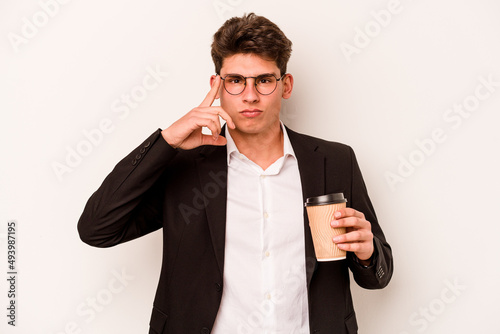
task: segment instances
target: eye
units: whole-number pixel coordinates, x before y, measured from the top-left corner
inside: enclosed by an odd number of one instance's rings
[[[256,81],[258,85],[259,84],[268,84],[272,83],[276,80],[273,76],[265,75],[267,76],[262,76],[258,77]]]
[[[244,78],[240,76],[229,76],[226,78],[226,82],[230,84],[240,84],[244,83]]]

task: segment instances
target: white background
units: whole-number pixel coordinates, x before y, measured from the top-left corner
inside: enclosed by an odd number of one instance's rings
[[[295,78],[294,94],[283,107],[283,122],[296,131],[351,145],[355,150],[380,221],[395,256],[395,274],[388,288],[372,292],[352,286],[361,334],[468,333],[500,333],[498,321],[500,270],[498,264],[500,161],[498,156],[500,111],[500,2],[492,0],[402,0],[391,7],[388,1],[252,1],[248,0],[192,1],[74,0],[50,9],[52,16],[46,15],[37,0],[3,1],[0,5],[0,93],[2,154],[0,180],[0,268],[0,333],[88,333],[146,333],[160,268],[161,232],[109,249],[91,248],[80,241],[75,227],[86,201],[117,162],[159,127],[164,128],[201,102],[209,89],[209,77],[214,71],[209,51],[213,34],[227,18],[253,11],[276,22],[295,44],[288,70]],[[7,326],[7,290],[6,230],[9,219],[18,221],[17,327]],[[127,115],[115,112],[111,104],[140,87],[149,67],[169,74]],[[111,129],[89,147],[84,133],[95,129],[107,118]],[[469,102],[470,116],[460,118],[447,110]],[[67,164],[69,152],[78,148],[87,154]],[[440,143],[428,144],[435,130],[442,132]],[[481,85],[480,77],[497,83],[488,90]],[[349,55],[341,50],[348,44],[357,51]],[[67,166],[59,178],[53,166]],[[114,276],[124,271],[126,279],[118,282]],[[35,31],[24,27],[36,21]],[[423,153],[416,142],[426,143]],[[477,89],[483,100],[473,97]],[[393,175],[392,186],[386,175]]]

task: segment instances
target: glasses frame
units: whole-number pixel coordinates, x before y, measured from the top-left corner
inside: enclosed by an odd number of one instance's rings
[[[288,73],[284,73],[280,78],[277,78],[274,74],[270,73],[267,73],[256,76],[249,76],[245,77],[245,76],[239,74],[231,73],[232,74],[228,74],[224,77],[220,76],[223,81],[223,86],[227,93],[234,96],[242,94],[246,88],[247,83],[247,79],[250,78],[254,79],[254,85],[256,90],[259,94],[267,96],[267,95],[271,95],[276,89],[278,85],[278,82],[282,80],[286,75]],[[245,80],[243,89],[240,93],[234,94],[228,91],[228,90],[225,85],[225,81],[228,76],[239,76],[243,78]],[[267,76],[269,75],[273,76],[276,80],[276,84],[274,88],[270,93],[264,94],[259,91],[257,85],[257,78],[263,76]]]

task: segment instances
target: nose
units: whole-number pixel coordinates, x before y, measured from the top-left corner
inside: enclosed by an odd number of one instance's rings
[[[253,103],[258,102],[260,97],[258,96],[261,95],[257,92],[255,84],[255,79],[253,78],[247,78],[246,81],[246,85],[243,92],[242,93],[242,97],[245,102]]]

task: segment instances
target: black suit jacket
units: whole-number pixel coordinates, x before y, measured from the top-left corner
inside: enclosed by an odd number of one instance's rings
[[[163,227],[163,256],[161,273],[153,307],[149,333],[166,334],[210,333],[221,301],[223,282],[226,213],[227,158],[225,146],[204,146],[188,151],[172,149],[161,136],[161,130],[157,130],[141,145],[116,165],[97,191],[91,196],[78,223],[78,229],[82,240],[92,246],[109,247],[125,242]],[[354,255],[349,252],[345,261],[317,262],[308,223],[307,213],[304,208],[305,252],[310,332],[328,334],[357,333],[357,325],[350,290],[349,267],[358,285],[370,289],[382,288],[388,284],[393,270],[391,250],[379,225],[353,151],[349,146],[299,134],[287,128],[292,146],[297,157],[304,198],[343,191],[349,206],[363,212],[372,225],[375,249],[372,265],[366,268],[358,264]]]

